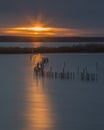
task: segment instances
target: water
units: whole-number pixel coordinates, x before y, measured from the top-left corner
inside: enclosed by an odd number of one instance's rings
[[[73,44],[74,43],[69,43],[65,42],[67,43],[61,42],[63,43],[53,42],[54,43],[46,42],[42,43],[44,42],[29,42],[31,43],[27,42],[17,42],[19,43],[15,42],[11,43],[12,42],[4,42],[2,43],[1,41],[0,46],[0,47],[4,47],[4,46],[9,47],[13,46],[11,47],[35,47],[46,46],[50,47],[55,46],[64,46],[62,45],[68,46]]]
[[[81,44],[87,44],[83,42],[84,43],[74,42],[75,43],[71,42],[0,42],[0,47],[38,47],[42,46],[53,47],[65,46],[69,46]]]
[[[30,55],[0,55],[0,130],[64,130],[62,129],[69,130],[96,130],[101,129],[99,130],[104,130],[104,73],[104,54],[44,54],[48,57],[50,62],[48,67],[52,66],[54,71],[59,71],[62,69],[64,61],[66,64],[66,70],[71,70],[76,72],[78,65],[81,71],[82,67],[87,67],[90,72],[96,72],[96,63],[98,63],[98,71],[97,69],[98,77],[98,81],[82,81],[78,78],[74,80],[65,80],[45,78],[37,78],[34,74],[33,69],[33,65],[30,60]]]

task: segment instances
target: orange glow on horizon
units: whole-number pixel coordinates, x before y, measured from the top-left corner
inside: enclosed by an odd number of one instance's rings
[[[44,24],[40,22],[38,22],[34,24],[31,24],[31,26],[13,27],[9,28],[2,28],[0,32],[1,33],[4,35],[19,36],[34,36],[38,37],[37,36],[41,37],[48,36],[75,36],[80,35],[80,32],[78,30],[70,28],[63,28],[55,27],[51,27],[47,25],[47,26]]]

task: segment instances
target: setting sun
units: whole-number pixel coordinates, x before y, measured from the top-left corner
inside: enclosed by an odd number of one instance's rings
[[[49,31],[50,29],[51,28],[43,27],[35,26],[37,27],[29,28],[28,27],[29,30],[38,31]]]
[[[18,30],[31,31],[39,32],[48,31],[52,29],[48,27],[35,26],[37,27],[24,27],[18,28],[14,28],[14,30]]]

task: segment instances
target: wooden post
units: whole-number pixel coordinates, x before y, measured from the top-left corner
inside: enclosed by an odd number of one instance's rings
[[[90,79],[90,74],[88,73],[86,73],[86,80],[89,81]]]
[[[55,79],[57,79],[57,72],[55,72]]]
[[[69,79],[69,72],[67,72],[67,74],[66,78]]]
[[[81,80],[84,80],[85,78],[85,76],[83,72],[81,72]]]
[[[70,72],[70,80],[72,80],[72,72]]]

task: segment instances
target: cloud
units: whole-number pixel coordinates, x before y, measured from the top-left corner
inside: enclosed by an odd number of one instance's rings
[[[43,16],[43,21],[50,21],[49,24],[55,26],[68,28],[87,29],[104,29],[104,16],[103,18],[104,7],[103,9],[104,1],[102,0],[50,0],[17,0],[1,0],[0,9],[0,18],[1,16],[0,26],[10,26],[14,25],[27,24],[31,21],[36,21],[37,17],[41,14],[42,18]]]

